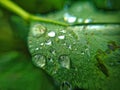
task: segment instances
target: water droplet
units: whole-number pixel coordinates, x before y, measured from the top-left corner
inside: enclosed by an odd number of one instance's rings
[[[76,51],[77,49],[78,48],[73,49]]]
[[[83,19],[82,18],[78,18],[77,22],[78,20],[78,23],[82,23],[83,21]]]
[[[36,51],[40,50],[38,49],[40,48],[35,48]]]
[[[46,59],[45,56],[44,56],[40,54],[36,55],[35,55],[32,60],[37,67],[43,68],[44,67],[46,63]]]
[[[61,84],[60,89],[61,90],[72,90],[72,87],[70,83],[65,81]]]
[[[65,46],[68,44],[64,43],[62,44]]]
[[[86,53],[82,51],[81,50],[81,54],[84,55]]]
[[[32,29],[32,35],[35,37],[39,37],[45,33],[46,32],[46,28],[40,24],[36,24],[32,27],[31,31]]]
[[[56,51],[54,50],[50,52],[54,55],[56,54]]]
[[[62,68],[63,67],[69,69],[70,67],[70,58],[66,55],[61,55],[58,60],[59,60],[59,62]]]
[[[89,48],[86,48],[85,51],[85,52],[90,58],[90,53]]]
[[[86,19],[85,19],[84,23],[91,23],[93,20],[90,18]]]
[[[42,46],[45,44],[43,43],[39,44]]]
[[[53,59],[51,58],[50,57],[49,62],[53,63]]]
[[[44,44],[48,45],[52,45],[52,41],[50,40],[49,40]]]
[[[59,32],[66,33],[66,31],[64,30],[62,30]]]
[[[55,37],[55,33],[56,32],[52,31],[48,33],[48,36],[51,37]]]
[[[64,39],[66,37],[63,35],[57,37],[60,39]]]
[[[71,51],[72,47],[70,44],[68,47]]]
[[[65,13],[64,16],[64,20],[68,22],[69,23],[74,23],[75,22],[77,18],[75,16],[68,14],[70,13]]]

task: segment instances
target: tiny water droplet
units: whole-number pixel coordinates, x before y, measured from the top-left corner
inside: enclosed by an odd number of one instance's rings
[[[65,46],[68,44],[64,43],[62,44]]]
[[[91,23],[93,20],[90,18],[86,19],[85,19],[84,23]]]
[[[64,39],[66,37],[63,35],[57,37],[60,39]]]
[[[43,44],[45,43],[40,43],[41,46],[45,45]]]
[[[64,21],[67,21],[69,23],[74,23],[76,21],[77,17],[74,16],[69,14],[70,13],[65,13],[64,16]]]
[[[46,59],[45,56],[44,56],[40,54],[36,55],[32,58],[33,63],[38,67],[43,68],[44,67],[46,63]]]
[[[53,63],[53,59],[51,58],[50,57],[49,62]]]
[[[54,55],[56,54],[56,51],[54,50],[50,52]]]
[[[48,45],[52,45],[52,41],[50,40],[49,40],[44,44]]]
[[[83,19],[82,18],[78,18],[77,22],[80,23],[84,22],[83,21]]]
[[[71,51],[72,47],[70,44],[68,47]]]
[[[72,87],[70,83],[65,81],[61,84],[60,89],[61,90],[72,90]]]
[[[86,48],[85,51],[85,52],[90,58],[90,53],[89,48]]]
[[[66,33],[66,31],[64,30],[62,30],[59,32]]]
[[[52,31],[48,33],[48,36],[51,37],[55,37],[55,34],[57,34],[53,31]]]
[[[38,49],[40,48],[35,48],[36,51],[40,50]]]
[[[40,24],[36,24],[32,27],[31,31],[32,29],[32,35],[35,37],[39,37],[45,33],[46,32],[46,28]]]
[[[63,67],[67,69],[70,69],[70,60],[69,56],[65,55],[61,55],[58,60],[59,60],[59,62],[62,68]]]

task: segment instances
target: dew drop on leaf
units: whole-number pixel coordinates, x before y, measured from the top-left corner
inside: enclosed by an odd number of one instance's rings
[[[62,33],[66,33],[66,31],[64,30],[59,31]]]
[[[57,37],[60,39],[64,39],[66,37],[63,35]]]
[[[64,16],[64,21],[68,22],[69,23],[75,23],[77,18],[78,17],[68,14],[70,13],[65,13]]]
[[[60,66],[67,69],[70,69],[70,60],[69,56],[65,55],[61,55],[58,60],[59,60]]]
[[[84,23],[90,23],[94,21],[90,18],[86,19],[85,19]]]
[[[38,47],[34,49],[37,51],[40,49]]]
[[[33,56],[32,60],[34,64],[38,67],[43,68],[44,67],[46,63],[46,59],[44,55],[38,54],[34,56]]]
[[[51,37],[55,37],[55,34],[57,34],[53,31],[52,31],[48,33],[48,36]]]
[[[52,45],[52,41],[50,40],[49,40],[44,44],[48,45]]]
[[[83,21],[83,19],[82,18],[78,18],[77,21],[78,23],[82,23]]]
[[[46,32],[46,28],[40,24],[35,24],[34,26],[33,24],[32,30],[31,28],[32,34],[34,37],[39,37],[45,33]]]

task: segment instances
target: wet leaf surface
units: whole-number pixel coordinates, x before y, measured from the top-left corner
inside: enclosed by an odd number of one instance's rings
[[[12,22],[5,21],[1,19],[4,18],[0,16],[0,27],[1,25],[0,41],[0,90],[56,90],[60,89],[64,90],[69,89],[69,90],[73,89],[82,90],[86,89],[89,90],[120,90],[119,82],[120,83],[120,36],[120,19],[119,21],[120,12],[105,12],[96,10],[89,2],[75,2],[67,9],[62,10],[58,12],[54,12],[47,15],[45,17],[55,20],[62,21],[70,24],[74,24],[76,25],[65,27],[61,26],[47,23],[39,22],[35,22],[31,21],[31,25],[29,34],[28,39],[28,47],[32,57],[27,57],[28,53],[25,46],[23,41],[27,41],[26,40],[28,32],[28,27],[26,23],[21,18],[14,16],[10,17]],[[12,25],[13,29],[14,32],[11,31],[10,25]],[[59,88],[53,84],[55,80],[55,84],[59,85]],[[20,36],[19,38],[14,37],[14,35]],[[91,25],[86,25],[91,23]],[[103,24],[108,23],[110,24]]]
[[[37,66],[41,68],[49,74],[60,85],[64,86],[63,89],[66,88],[73,88],[73,89],[77,87],[80,89],[97,90],[99,89],[104,90],[111,90],[115,89],[117,90],[120,88],[118,84],[119,84],[120,78],[119,73],[120,65],[119,61],[120,57],[119,58],[120,52],[120,26],[119,24],[93,24],[95,23],[102,23],[100,22],[109,23],[119,23],[118,19],[119,13],[115,15],[108,13],[104,14],[101,12],[96,13],[96,10],[92,9],[92,7],[87,3],[79,5],[78,4],[74,4],[71,8],[66,11],[62,11],[57,13],[48,15],[48,17],[52,18],[52,19],[64,21],[71,24],[77,24],[77,25],[65,27],[57,25],[44,23],[34,22],[31,25],[31,27],[28,39],[28,44],[30,52],[33,58],[37,56],[35,55],[39,55],[42,57],[46,57],[37,63],[34,64]],[[38,24],[42,25],[42,27],[46,28],[45,33],[39,37],[35,36],[33,32],[33,27]],[[90,25],[78,25],[82,23],[84,24],[89,23],[94,23]],[[65,85],[65,82],[67,82],[71,85]],[[42,60],[45,60],[44,67]],[[71,87],[67,87],[67,86],[71,86]],[[34,59],[33,62],[35,62]],[[40,66],[38,66],[39,63]]]
[[[56,80],[60,84],[65,81],[69,82],[72,86],[73,88],[76,87],[93,90],[100,89],[111,90],[115,88],[120,88],[118,84],[120,79],[119,75],[120,63],[118,62],[120,58],[119,56],[120,54],[120,47],[119,49],[120,43],[120,36],[119,38],[120,32],[120,26],[118,25],[90,25],[84,26],[63,27],[55,25],[49,24],[43,24],[41,23],[47,30],[43,36],[39,37],[34,37],[32,32],[30,32],[28,41],[29,47],[31,53],[33,58],[37,55],[41,55],[45,56],[45,59],[43,59],[39,62],[34,65],[36,65],[40,64],[43,65],[43,64],[42,60],[46,60],[43,67],[39,67],[44,70]],[[49,36],[48,32],[54,32],[53,38]],[[50,44],[46,44],[47,41],[51,42]],[[59,36],[64,36],[64,38],[59,38]],[[109,49],[110,53],[106,53]],[[114,50],[115,47],[119,47]],[[109,86],[112,85],[112,88]],[[110,42],[114,41],[114,43]],[[34,23],[33,26],[34,28]],[[115,64],[110,64],[113,63]]]

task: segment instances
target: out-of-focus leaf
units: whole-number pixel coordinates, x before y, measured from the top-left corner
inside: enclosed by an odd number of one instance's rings
[[[48,15],[48,18],[49,17],[56,20],[60,20],[62,21],[63,19],[69,23],[70,23],[72,22],[68,20],[75,20],[73,16],[77,17],[76,18],[76,21],[72,23],[77,23],[78,25],[74,26],[65,27],[57,25],[44,23],[33,22],[31,25],[30,33],[28,39],[28,44],[30,52],[32,56],[32,60],[33,62],[36,66],[41,68],[54,78],[55,81],[60,84],[63,89],[63,90],[67,88],[69,89],[78,87],[80,89],[99,90],[97,89],[104,90],[119,90],[120,86],[118,85],[120,82],[120,78],[119,74],[120,64],[120,25],[118,24],[106,24],[80,25],[78,24],[81,23],[85,24],[90,22],[99,23],[103,22],[106,23],[119,23],[118,19],[119,13],[116,15],[108,13],[104,13],[95,11],[90,5],[89,3],[76,3],[66,12],[67,11],[62,11],[52,15],[52,14]],[[80,19],[84,19],[83,20],[82,22],[76,22]],[[89,22],[89,17],[90,18],[94,19],[93,20]],[[67,13],[68,18],[63,16]],[[68,15],[68,13],[72,14],[73,15]]]
[[[23,26],[27,24],[26,23],[22,21],[22,19],[15,17],[12,18],[14,23],[14,25],[18,28],[11,28],[10,23],[12,23],[8,21],[8,17],[7,19],[5,14],[0,10],[1,11],[0,14],[0,90],[47,90],[56,90],[56,88],[53,84],[52,79],[47,75],[40,69],[33,66],[31,62],[31,59],[29,58],[28,57],[27,47],[25,47],[25,43],[27,35],[26,30],[25,32],[26,28]],[[12,24],[13,26],[13,23]]]
[[[64,7],[66,0],[12,0],[15,2],[19,5],[24,9],[27,11],[31,12],[32,13],[47,13],[51,11],[58,10],[62,9]]]
[[[120,14],[120,12],[118,11],[114,12],[110,11],[101,11],[100,9],[100,11],[96,9],[95,8],[91,3],[87,1],[83,1],[83,2],[78,1],[75,3],[73,3],[71,7],[66,10],[63,10],[59,12],[48,14],[48,18],[50,18],[56,20],[64,21],[70,24],[81,24],[82,22],[82,24],[86,23],[85,24],[93,23],[97,24],[95,23],[120,23],[120,18],[119,20]]]
[[[9,22],[13,30],[11,31],[13,31],[15,36],[19,38],[25,42],[27,41],[27,38],[29,30],[29,24],[21,18],[18,16],[14,16],[13,14],[10,18]]]
[[[95,5],[96,5],[97,8],[100,8],[106,10],[120,10],[119,0],[93,0]]]
[[[29,59],[24,56],[24,55],[19,53],[15,51],[10,52],[4,53],[0,55],[0,89],[3,90],[49,90],[47,89],[51,90],[55,90],[55,87],[54,87],[51,79],[45,74],[44,74],[42,70],[38,68],[36,68],[32,65],[31,60],[27,60]]]
[[[0,10],[1,13],[0,18],[0,53],[3,53],[4,51],[8,51],[13,49],[14,47],[14,42],[15,44],[14,40],[13,33],[9,24],[8,21],[4,15],[2,10]]]

